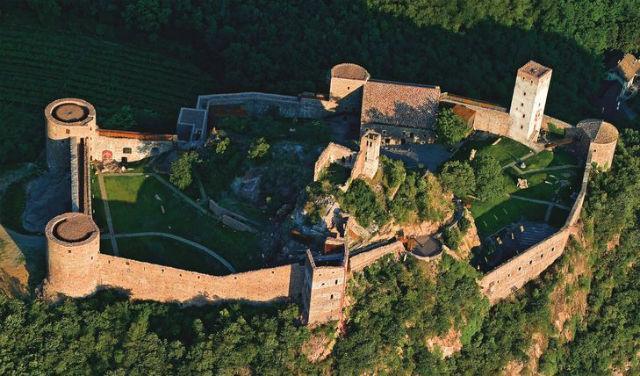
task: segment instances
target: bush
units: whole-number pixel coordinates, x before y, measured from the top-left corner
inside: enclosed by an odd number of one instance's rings
[[[476,194],[480,200],[484,201],[495,198],[503,194],[505,186],[504,179],[502,172],[502,168],[497,159],[489,155],[482,155],[476,158],[474,166],[476,179]]]
[[[461,232],[457,226],[451,226],[446,228],[443,234],[443,239],[446,246],[453,250],[458,249],[462,241],[463,236]]]
[[[170,182],[183,191],[193,183],[193,169],[196,164],[201,162],[201,161],[196,151],[190,151],[189,152],[183,153],[176,161],[172,162],[170,169]]]
[[[373,224],[381,225],[387,222],[389,218],[382,204],[378,199],[375,193],[364,180],[356,179],[352,183],[347,192],[342,196],[341,205],[347,211],[353,214],[360,224],[367,227]]]
[[[249,149],[248,154],[249,159],[256,161],[264,158],[267,154],[270,148],[270,146],[264,137],[260,137],[252,142]]]
[[[463,215],[458,222],[458,226],[461,232],[464,234],[468,231],[471,225],[471,221],[468,219],[466,215]]]

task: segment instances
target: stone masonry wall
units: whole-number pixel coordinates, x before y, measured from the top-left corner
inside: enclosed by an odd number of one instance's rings
[[[312,118],[321,118],[334,113],[336,105],[334,101],[327,101],[322,99],[253,92],[241,92],[243,93],[219,94],[207,95],[198,97],[197,108],[207,110],[209,106],[242,106],[251,116],[259,116],[264,115],[274,108],[278,109],[279,115],[285,117]]]
[[[129,293],[132,299],[141,300],[152,300],[162,302],[202,303],[215,301],[234,300],[263,303],[291,298],[297,299],[302,287],[304,271],[303,266],[295,264],[223,276],[215,276],[172,268],[123,258],[100,254],[98,259],[99,281],[99,288],[117,288]]]
[[[562,254],[570,233],[569,229],[564,229],[530,248],[525,252],[519,255],[485,275],[480,282],[480,286],[483,292],[489,299],[491,303],[495,302],[506,297],[523,286],[529,281],[535,278],[552,264]]]
[[[394,254],[398,255],[406,251],[403,245],[400,241],[396,241],[388,245],[376,248],[372,250],[355,255],[350,258],[350,272],[357,272],[361,271],[381,258],[389,254]]]
[[[128,162],[132,162],[136,161],[171,150],[174,146],[173,141],[157,140],[144,140],[131,138],[107,137],[97,135],[92,139],[91,156],[93,160],[103,161],[103,154],[110,153],[112,160],[120,161],[124,156]],[[124,153],[126,147],[130,149],[130,153]]]

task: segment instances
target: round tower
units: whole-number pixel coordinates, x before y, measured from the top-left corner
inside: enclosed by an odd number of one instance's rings
[[[368,71],[359,65],[350,63],[344,63],[333,66],[330,72],[330,86],[329,95],[332,100],[339,102],[338,110],[344,112],[359,111],[362,100],[362,86],[369,80],[370,76]]]
[[[73,98],[64,98],[53,101],[46,107],[44,112],[46,123],[47,142],[46,146],[48,166],[50,170],[65,170],[69,168],[69,139],[72,137],[84,138],[86,137],[91,138],[93,132],[97,129],[95,108],[89,103],[81,99]]]
[[[591,156],[591,163],[595,163],[606,171],[611,167],[619,135],[618,131],[615,126],[603,120],[591,119],[586,119],[577,124],[577,128],[581,131],[579,135],[581,145],[586,154]]]
[[[100,233],[97,226],[90,216],[80,213],[65,213],[54,218],[48,222],[45,232],[47,247],[47,277],[45,283],[45,296],[54,297],[59,294],[71,297],[80,297],[92,294],[96,290],[98,282],[98,270],[97,266],[100,244]]]

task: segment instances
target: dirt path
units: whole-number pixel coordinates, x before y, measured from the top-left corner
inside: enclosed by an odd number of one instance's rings
[[[111,243],[113,252],[115,256],[119,256],[119,250],[115,236],[115,233],[112,218],[108,201],[107,190],[106,192],[103,176],[102,174],[98,174],[98,182],[104,208],[105,216],[109,232],[109,236]]]
[[[236,271],[234,267],[226,260],[214,251],[205,246],[200,244],[173,234],[160,232],[142,232],[138,233],[132,233],[116,234],[115,237],[118,238],[125,238],[148,237],[160,237],[169,238],[183,243],[189,245],[202,251],[215,258],[227,268],[230,272],[235,273]]]
[[[555,206],[565,210],[570,210],[570,208],[564,205],[559,204],[554,202],[542,200],[535,199],[523,197],[521,196],[512,195],[509,197],[516,199],[524,201],[527,201],[546,205]]]

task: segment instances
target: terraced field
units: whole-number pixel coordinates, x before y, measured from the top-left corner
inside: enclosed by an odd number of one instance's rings
[[[92,103],[100,114],[127,104],[135,109],[150,110],[159,115],[158,130],[167,131],[175,128],[175,120],[180,106],[191,105],[195,102],[197,95],[213,91],[210,78],[196,67],[187,62],[144,50],[61,31],[46,30],[12,25],[2,25],[0,31],[0,103],[10,103],[21,111],[41,111],[50,100],[62,97],[81,97]]]

